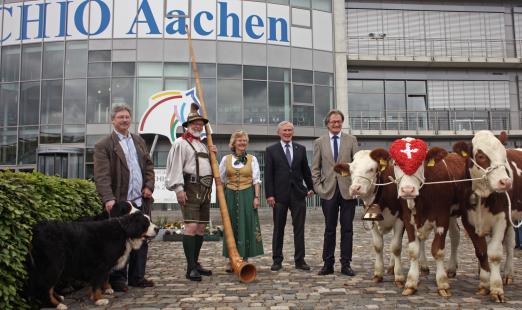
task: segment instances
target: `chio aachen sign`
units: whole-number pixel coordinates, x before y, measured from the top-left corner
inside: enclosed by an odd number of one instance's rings
[[[0,7],[0,41],[3,46],[32,42],[89,39],[120,38],[163,38],[182,39],[187,37],[185,26],[190,25],[193,38],[197,39],[237,41],[283,45],[290,45],[294,26],[300,26],[298,20],[290,22],[291,10],[288,6],[249,1],[227,0],[200,0],[194,1],[180,0],[39,0],[22,3],[10,3]],[[311,38],[312,18],[319,25],[327,23],[331,35],[331,13],[313,11],[313,17],[302,17],[305,10],[296,10],[298,16],[305,24],[296,34],[308,30]],[[331,50],[331,46],[321,49]]]

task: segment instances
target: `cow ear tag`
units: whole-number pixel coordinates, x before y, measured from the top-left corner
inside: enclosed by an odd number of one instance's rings
[[[468,157],[468,153],[464,151],[461,151],[462,158],[463,157]]]
[[[427,164],[427,167],[434,167],[435,163],[435,160],[434,159],[430,159]]]
[[[383,172],[386,168],[388,164],[386,160],[382,159],[380,159],[379,163],[381,167],[380,171]]]

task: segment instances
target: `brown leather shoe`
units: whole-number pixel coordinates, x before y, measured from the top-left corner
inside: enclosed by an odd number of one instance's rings
[[[135,287],[139,287],[143,288],[148,287],[152,287],[155,285],[153,281],[145,278],[144,278],[136,282],[129,282],[129,286]]]

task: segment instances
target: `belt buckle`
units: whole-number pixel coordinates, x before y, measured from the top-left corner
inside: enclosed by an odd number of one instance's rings
[[[193,184],[197,183],[197,176],[193,175],[190,175],[190,183],[194,183]]]

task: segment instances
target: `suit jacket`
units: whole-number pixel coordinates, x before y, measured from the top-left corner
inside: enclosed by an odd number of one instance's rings
[[[95,146],[94,157],[94,177],[97,191],[101,198],[103,203],[111,200],[122,201],[127,201],[128,189],[130,174],[124,152],[120,144],[117,134],[113,130],[112,134],[97,142]],[[143,186],[148,188],[153,191],[155,182],[154,167],[147,150],[145,142],[139,135],[131,134],[136,149],[143,178]],[[150,215],[152,199],[143,199],[143,212]]]
[[[333,196],[338,183],[341,194],[344,199],[353,199],[349,195],[349,188],[351,184],[351,178],[348,176],[339,176],[333,169],[335,165],[329,134],[317,138],[314,142],[314,152],[312,166],[312,176],[315,192],[323,199],[330,200]],[[340,139],[340,145],[337,163],[344,163],[351,162],[355,153],[357,152],[357,139],[353,136],[342,132]]]
[[[313,186],[310,169],[308,165],[305,147],[292,141],[293,153],[293,158],[291,168],[289,165],[282,147],[280,141],[266,148],[265,161],[265,197],[275,197],[276,202],[288,204],[292,195],[297,198],[304,199],[309,190],[313,190]],[[302,182],[306,183],[306,187]]]

